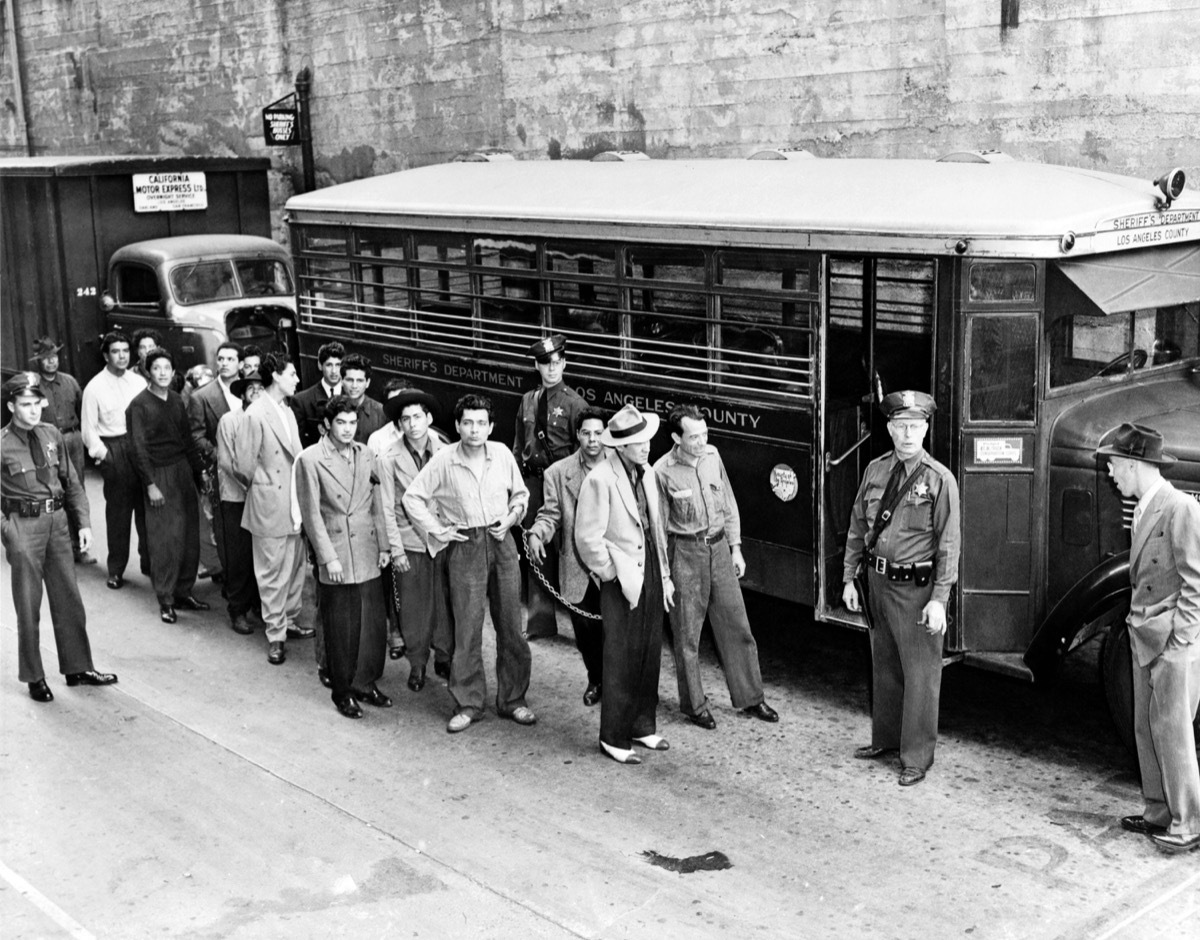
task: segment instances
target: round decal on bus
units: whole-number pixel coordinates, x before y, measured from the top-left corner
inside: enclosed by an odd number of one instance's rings
[[[792,500],[796,497],[798,490],[798,482],[796,472],[786,464],[777,464],[770,473],[770,482],[773,493],[782,501],[787,502]]]

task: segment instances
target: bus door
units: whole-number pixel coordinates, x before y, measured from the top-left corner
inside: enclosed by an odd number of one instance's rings
[[[937,304],[936,263],[933,259],[832,256],[827,261],[821,340],[823,345],[818,454],[821,465],[816,468],[820,555],[817,615],[821,619],[864,626],[863,618],[846,610],[841,602],[844,547],[851,510],[864,469],[871,460],[892,448],[885,421],[877,406],[885,394],[902,389],[933,390],[934,312]]]

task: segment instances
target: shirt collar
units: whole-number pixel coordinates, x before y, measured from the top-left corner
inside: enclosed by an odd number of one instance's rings
[[[1160,476],[1158,478],[1142,496],[1137,503],[1135,508],[1140,511],[1144,512],[1150,501],[1167,480]]]

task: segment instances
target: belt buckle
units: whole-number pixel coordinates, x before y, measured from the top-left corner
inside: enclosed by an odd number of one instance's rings
[[[42,501],[42,512],[50,513],[54,511],[54,498],[50,498]]]
[[[880,556],[876,556],[873,560],[872,566],[876,573],[882,575],[886,575],[887,571],[887,560]]]

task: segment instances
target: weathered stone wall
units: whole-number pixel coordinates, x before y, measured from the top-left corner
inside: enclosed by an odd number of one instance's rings
[[[280,200],[297,178],[298,150],[264,147],[260,107],[292,90],[292,76],[305,65],[313,72],[312,119],[319,185],[447,159],[459,151],[497,145],[528,159],[585,157],[611,147],[642,149],[657,157],[745,155],[764,146],[800,144],[823,156],[933,156],[955,149],[989,147],[1023,158],[1148,175],[1179,164],[1200,181],[1200,2],[1194,0],[690,0],[40,0],[19,0],[15,35],[5,26],[0,93],[7,100],[0,144],[10,153],[25,153],[26,141],[14,114],[19,64],[29,145],[34,153],[205,153],[274,156]],[[1002,10],[1019,10],[1019,26],[1001,28]]]

